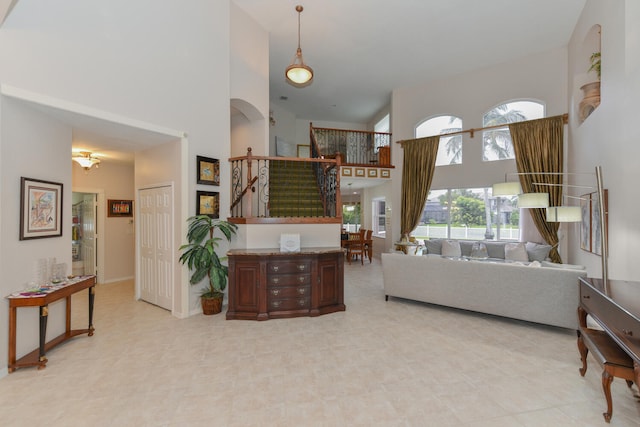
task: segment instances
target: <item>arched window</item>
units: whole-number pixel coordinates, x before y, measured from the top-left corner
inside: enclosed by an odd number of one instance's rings
[[[483,127],[486,127],[542,118],[545,116],[544,105],[535,101],[514,101],[499,105],[487,112],[483,117]],[[507,126],[499,128],[483,131],[483,161],[491,161],[509,159],[514,159],[514,152],[509,130]]]
[[[417,126],[415,132],[416,138],[424,137],[455,132],[462,130],[462,119],[455,116],[442,115],[434,117],[424,121]],[[440,140],[436,162],[436,166],[450,165],[462,163],[462,135],[453,135],[455,136],[441,137]]]

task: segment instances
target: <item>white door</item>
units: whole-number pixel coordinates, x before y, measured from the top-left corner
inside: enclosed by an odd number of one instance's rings
[[[97,253],[96,248],[97,235],[96,228],[96,216],[97,202],[95,194],[85,194],[82,203],[82,234],[81,245],[84,274],[89,275],[97,275],[96,256]]]
[[[138,200],[139,211],[140,253],[140,295],[141,299],[171,311],[173,298],[173,259],[175,251],[173,240],[173,193],[171,185],[140,190]]]

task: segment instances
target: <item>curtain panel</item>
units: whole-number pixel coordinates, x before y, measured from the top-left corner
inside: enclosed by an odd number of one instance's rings
[[[404,153],[402,180],[401,232],[401,236],[409,235],[416,227],[419,224],[433,178],[440,136],[432,136],[428,137],[404,141],[402,145]]]
[[[510,124],[509,128],[514,148],[517,171],[526,175],[519,175],[523,193],[542,192],[550,193],[550,206],[562,206],[563,143],[564,122],[562,115],[548,118]],[[559,223],[546,221],[546,209],[530,209],[531,216],[538,230],[547,243],[553,246],[549,256],[553,262],[562,263],[561,258],[557,250],[558,240],[557,234]],[[537,185],[533,183],[545,183],[553,185]]]

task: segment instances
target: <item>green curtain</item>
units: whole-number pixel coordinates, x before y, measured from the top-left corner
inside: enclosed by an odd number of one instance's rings
[[[433,136],[411,140],[403,141],[404,157],[402,179],[401,233],[402,236],[410,234],[416,227],[419,223],[427,198],[435,169],[436,160],[440,136]]]
[[[509,128],[514,148],[517,171],[527,175],[519,175],[523,193],[540,192],[548,192],[550,206],[562,206],[563,141],[564,121],[562,115],[548,118],[510,124]],[[557,250],[558,238],[557,234],[559,223],[546,221],[546,209],[533,208],[530,212],[537,229],[548,244],[553,245],[549,256],[553,262],[562,263],[561,258]],[[532,183],[546,183],[554,185],[536,185]]]

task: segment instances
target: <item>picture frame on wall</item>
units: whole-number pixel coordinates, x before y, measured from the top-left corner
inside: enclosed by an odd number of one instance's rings
[[[591,194],[585,194],[580,197],[581,216],[580,237],[580,248],[588,252],[591,252]]]
[[[207,215],[215,219],[219,218],[219,210],[220,206],[219,201],[219,192],[197,191],[196,204],[196,215]]]
[[[197,184],[212,185],[218,186],[220,183],[220,169],[219,160],[217,159],[201,156],[197,156]]]
[[[62,236],[62,216],[63,184],[54,182],[24,177],[21,177],[20,208],[20,234],[19,239],[24,240],[41,238],[58,237]]]
[[[109,199],[107,202],[107,217],[133,217],[133,200],[115,200]]]

